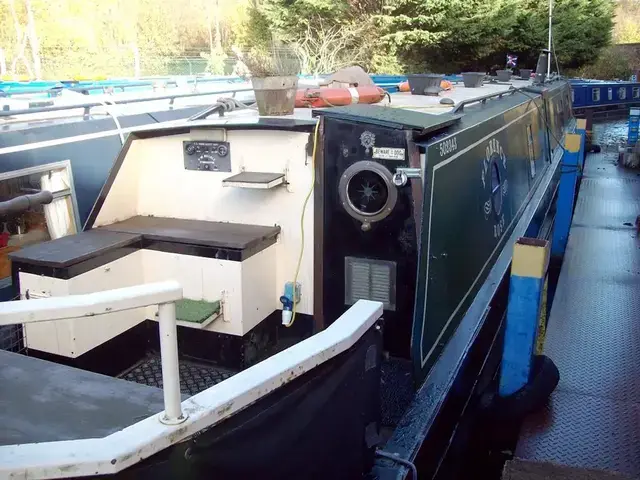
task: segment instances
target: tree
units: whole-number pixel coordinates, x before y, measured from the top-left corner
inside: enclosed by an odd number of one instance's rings
[[[596,60],[604,48],[611,45],[615,4],[614,0],[557,0],[554,10],[554,17],[553,28],[555,52],[561,67],[568,68],[577,68]]]
[[[199,72],[206,66],[208,72],[229,73],[233,46],[244,50],[258,46],[273,48],[274,40],[294,45],[308,73],[328,73],[343,66],[356,63],[373,73],[397,73],[429,70],[443,72],[478,70],[484,71],[503,66],[507,52],[518,54],[521,66],[534,67],[540,50],[547,45],[547,0],[99,0],[0,0],[0,72],[6,70],[9,74],[60,79],[83,75],[127,76],[190,72],[193,58],[199,59]],[[592,62],[611,41],[615,0],[555,0],[554,26],[555,48],[561,68],[578,68]],[[615,40],[622,42],[640,41],[640,0],[619,0]]]
[[[640,3],[636,0],[619,0],[616,9],[616,20],[614,30],[614,39],[615,43],[640,43]]]
[[[384,14],[379,17],[384,39],[389,49],[396,49],[405,64],[416,68],[450,72],[462,69],[487,69],[503,65],[506,53],[516,53],[526,65],[532,66],[540,51],[546,44],[547,33],[548,3],[536,0],[393,0]],[[554,12],[555,48],[560,64],[572,68],[587,63],[596,57],[602,49],[610,44],[613,21],[614,0],[556,0]]]
[[[384,0],[263,0],[261,4],[255,7],[250,17],[260,12],[262,24],[253,19],[248,43],[256,43],[268,31],[269,36],[295,46],[306,74],[329,73],[348,65],[359,64],[372,71],[371,60],[381,51],[379,38],[372,17],[382,12]]]

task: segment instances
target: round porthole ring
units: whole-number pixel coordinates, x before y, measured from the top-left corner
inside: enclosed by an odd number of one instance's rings
[[[349,215],[358,220],[364,223],[371,223],[380,221],[387,217],[393,210],[397,202],[398,193],[393,181],[393,175],[385,166],[379,163],[370,161],[358,161],[346,169],[342,175],[339,182],[339,195],[341,203]],[[355,175],[366,170],[371,171],[380,176],[384,183],[387,189],[387,201],[383,208],[372,214],[367,214],[357,209],[353,204],[348,194],[348,185]]]
[[[502,198],[503,180],[499,165],[499,158],[497,157],[491,159],[490,188],[490,193],[492,208],[492,210],[496,218],[499,218],[502,211],[504,198]],[[493,176],[494,172],[498,183],[494,186]],[[498,200],[496,200],[495,196],[498,196]],[[493,189],[497,189],[495,193]]]

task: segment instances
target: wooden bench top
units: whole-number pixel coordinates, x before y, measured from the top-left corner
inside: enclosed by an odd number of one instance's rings
[[[150,240],[181,243],[238,250],[251,249],[266,241],[272,240],[280,231],[280,227],[274,226],[264,226],[219,222],[179,219],[160,217],[136,216],[127,220],[103,227],[99,229],[114,232],[118,232],[141,235],[145,240]]]
[[[141,235],[121,232],[91,230],[30,246],[9,254],[9,258],[13,261],[48,267],[63,268],[100,255],[111,250],[132,245],[141,240]]]
[[[9,255],[11,261],[25,267],[30,266],[65,271],[87,260],[103,257],[106,262],[114,260],[117,252],[131,248],[147,248],[149,241],[167,245],[184,245],[240,252],[240,259],[250,256],[274,243],[281,228],[264,226],[155,217],[136,216],[124,221],[25,248]],[[130,253],[125,250],[124,255]],[[69,275],[74,276],[77,272]]]

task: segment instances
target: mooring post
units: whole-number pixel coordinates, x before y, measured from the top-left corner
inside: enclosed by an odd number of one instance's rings
[[[532,238],[521,238],[515,243],[511,272],[507,310],[505,335],[500,375],[499,390],[500,396],[504,397],[515,393],[527,384],[530,378],[537,341],[540,322],[546,321],[541,313],[541,307],[549,260],[549,241]]]
[[[587,141],[586,143],[590,146],[592,142],[593,119],[593,109],[589,108],[588,107],[585,111],[586,129],[586,137]]]
[[[576,134],[567,134],[565,138],[564,151],[561,163],[561,176],[558,194],[556,215],[551,248],[551,256],[555,258],[563,258],[568,240],[574,207],[574,202],[578,181],[578,177],[582,162],[580,158],[582,156],[581,147],[583,144],[583,134],[578,133]]]
[[[635,146],[638,140],[639,135],[640,123],[640,109],[636,108],[631,108],[630,111],[628,125],[628,137],[627,146],[631,147]]]

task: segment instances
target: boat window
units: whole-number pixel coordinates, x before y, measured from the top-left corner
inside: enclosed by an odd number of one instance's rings
[[[620,100],[625,100],[626,98],[627,90],[626,92],[626,87],[619,87],[618,90],[618,96]]]
[[[636,99],[640,98],[640,87],[633,87],[633,98]]]
[[[599,88],[596,88],[592,89],[592,101],[595,102],[599,102],[600,100],[600,90]]]
[[[610,88],[608,88],[608,100],[613,100],[613,90],[610,86]]]
[[[371,170],[362,170],[353,176],[347,186],[347,194],[352,206],[363,215],[374,215],[378,214],[383,210],[387,203],[389,189],[387,184],[381,175]]]
[[[45,190],[53,193],[53,200],[48,204],[32,203],[27,210],[0,216],[0,278],[10,277],[11,273],[11,265],[7,255],[26,246],[76,233],[79,229],[79,222],[72,181],[70,163],[65,161],[0,174],[0,203],[27,195],[33,195]]]
[[[397,201],[397,189],[393,184],[392,174],[384,165],[373,162],[361,161],[353,164],[346,170],[340,180],[338,188],[342,205],[351,216],[363,222],[363,228],[367,228],[371,223],[379,221],[387,217],[393,210]]]
[[[530,173],[532,178],[535,177],[536,170],[535,167],[535,154],[532,127],[531,125],[527,125],[527,135],[528,151],[530,166]]]
[[[573,89],[571,89],[571,100],[572,104],[575,103],[575,93]]]

